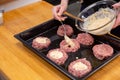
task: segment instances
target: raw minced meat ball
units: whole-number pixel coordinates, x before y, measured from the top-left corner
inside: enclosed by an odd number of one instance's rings
[[[47,57],[54,62],[59,65],[63,65],[67,59],[68,57],[67,53],[63,50],[62,50],[59,48],[55,49],[53,49],[48,52]]]
[[[94,39],[90,34],[86,33],[79,33],[77,36],[76,40],[81,44],[86,45],[92,45],[94,43]]]
[[[110,45],[106,44],[102,43],[104,44],[98,44],[93,46],[92,51],[93,49],[93,53],[96,58],[100,60],[102,60],[110,56],[112,56],[112,55],[114,51],[112,47]]]
[[[33,47],[36,49],[40,50],[45,48],[49,48],[47,47],[51,44],[51,40],[49,38],[40,36],[38,38],[37,36],[34,40],[33,38],[32,44],[32,48]]]
[[[72,46],[68,44],[65,40],[62,40],[60,43],[60,48],[64,50],[66,52],[76,52],[80,47],[80,46],[77,40],[75,39],[71,39],[71,41],[75,44],[73,45]]]
[[[92,69],[91,63],[87,60],[85,59],[87,58],[82,58],[84,59],[78,59],[70,63],[68,67],[68,72],[72,74],[74,76],[79,78],[82,77],[91,71]]]
[[[66,34],[67,36],[71,36],[73,33],[74,32],[72,27],[70,25],[64,24],[64,26],[66,30]],[[65,33],[63,26],[61,24],[58,28],[57,33],[59,36],[64,36],[64,31]]]

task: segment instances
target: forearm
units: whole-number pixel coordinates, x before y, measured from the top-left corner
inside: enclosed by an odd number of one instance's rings
[[[68,5],[68,1],[70,0],[61,0],[61,5]]]

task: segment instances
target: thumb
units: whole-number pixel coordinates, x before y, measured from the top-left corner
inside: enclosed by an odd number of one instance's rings
[[[120,2],[117,3],[112,5],[114,8],[119,8],[120,6]]]
[[[58,13],[58,16],[61,16],[64,12],[65,11],[64,7],[61,7]]]
[[[116,28],[119,24],[120,23],[119,20],[120,22],[119,18],[117,18],[114,25],[113,24],[113,28]]]

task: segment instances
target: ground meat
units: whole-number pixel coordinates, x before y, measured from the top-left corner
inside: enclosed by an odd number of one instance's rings
[[[51,44],[51,40],[49,38],[40,36],[38,38],[37,36],[34,40],[33,38],[32,44],[32,48],[33,47],[36,49],[40,50],[45,48],[49,48],[47,47]]]
[[[64,24],[64,26],[66,30],[66,34],[67,36],[71,36],[73,33],[74,32],[72,27],[70,25]],[[62,25],[61,24],[58,28],[57,33],[59,36],[64,36],[64,29]]]
[[[80,47],[80,46],[77,40],[75,39],[71,39],[75,45],[71,47],[68,43],[67,44],[65,40],[62,40],[60,43],[60,48],[64,50],[66,52],[76,52]]]
[[[98,44],[94,46],[93,45],[92,51],[93,49],[93,53],[96,58],[100,60],[102,60],[110,56],[112,56],[113,52],[114,52],[112,47],[110,45],[106,44],[102,43],[104,44]]]
[[[63,65],[67,59],[68,57],[67,53],[63,50],[62,50],[59,48],[55,49],[53,49],[48,52],[47,57],[54,62],[59,65]]]
[[[78,59],[70,63],[70,65],[68,67],[68,72],[72,74],[74,76],[79,78],[84,76],[85,74],[89,73],[92,69],[91,63],[87,60],[85,59],[87,58],[82,58],[84,59]]]
[[[86,33],[79,33],[77,36],[76,40],[81,44],[84,45],[92,45],[94,43],[94,39],[90,34]]]

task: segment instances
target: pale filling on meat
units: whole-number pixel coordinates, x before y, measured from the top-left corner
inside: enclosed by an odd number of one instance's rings
[[[63,57],[63,53],[59,51],[52,51],[50,54],[51,57],[55,59],[59,59]]]
[[[70,45],[70,47],[74,47],[75,45],[73,41],[71,40],[73,39],[71,39],[67,36],[66,35],[64,36],[66,43]]]
[[[79,70],[86,70],[88,67],[84,64],[82,62],[78,62],[74,64],[73,67],[74,69],[78,71]]]
[[[47,38],[36,38],[36,42],[39,43],[46,43],[47,41],[46,42]]]

